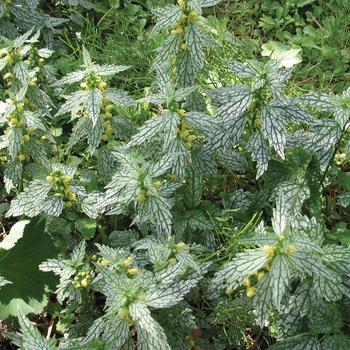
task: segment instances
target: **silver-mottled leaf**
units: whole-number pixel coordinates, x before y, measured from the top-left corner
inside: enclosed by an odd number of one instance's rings
[[[264,135],[268,140],[280,157],[283,159],[285,158],[284,153],[284,146],[286,142],[286,135],[285,137],[286,132],[283,119],[279,116],[281,115],[275,112],[277,111],[266,106],[261,112],[262,122],[262,131]]]
[[[252,158],[252,160],[257,162],[257,173],[256,178],[258,178],[267,170],[268,166],[268,162],[270,158],[268,148],[260,132],[256,131],[250,138],[247,144],[247,149],[250,153]]]

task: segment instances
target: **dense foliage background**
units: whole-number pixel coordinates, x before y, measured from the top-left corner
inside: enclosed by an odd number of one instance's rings
[[[350,90],[349,86],[350,36],[350,5],[347,1],[299,0],[230,0],[60,0],[0,0],[0,172],[3,185],[0,190],[0,348],[32,350],[45,349],[164,350],[236,349],[345,350],[350,348],[349,326],[350,318],[350,177],[349,168]]]

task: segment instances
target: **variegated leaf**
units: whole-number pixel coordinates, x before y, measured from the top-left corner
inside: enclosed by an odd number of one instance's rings
[[[260,132],[256,131],[250,138],[247,144],[247,149],[250,153],[252,158],[252,160],[257,162],[257,173],[256,178],[258,178],[267,170],[268,166],[268,162],[270,158],[268,148]]]

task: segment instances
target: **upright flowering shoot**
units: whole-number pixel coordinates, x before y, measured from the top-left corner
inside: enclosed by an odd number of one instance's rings
[[[153,31],[168,30],[168,36],[163,42],[159,48],[157,57],[154,66],[158,73],[158,81],[163,80],[165,75],[172,76],[177,85],[181,87],[194,86],[196,77],[203,67],[205,58],[205,53],[204,48],[208,46],[212,46],[217,43],[212,39],[208,33],[208,26],[203,23],[204,18],[201,17],[203,7],[210,7],[221,2],[221,0],[213,0],[209,1],[203,0],[179,0],[176,5],[169,5],[163,8],[157,8],[152,11],[158,19]]]
[[[52,51],[45,48],[39,49],[35,46],[41,33],[38,31],[32,36],[33,29],[12,41],[5,38],[4,39],[6,46],[0,50],[0,71],[5,72],[3,78],[6,86],[12,88],[13,93],[24,95],[28,87],[36,87],[38,82],[37,74],[41,71],[41,74],[46,59],[52,55]]]
[[[29,182],[28,186],[16,198],[12,200],[7,216],[14,216],[25,215],[29,217],[33,217],[43,213],[56,217],[60,216],[64,209],[76,208],[83,211],[90,216],[96,216],[97,213],[93,214],[87,201],[88,196],[85,190],[74,177],[76,172],[76,169],[60,164],[52,164],[50,167],[50,172],[45,178],[39,177]]]
[[[40,264],[39,269],[48,273],[50,271],[59,277],[59,285],[56,292],[57,292],[58,301],[62,303],[66,301],[71,301],[81,302],[83,293],[89,287],[94,276],[93,270],[86,258],[86,244],[84,240],[81,243],[77,245],[70,256],[70,257],[64,259],[60,257],[56,259],[50,259]]]
[[[323,226],[317,222],[315,218],[309,219],[298,214],[293,214],[294,209],[290,207],[290,201],[286,201],[287,196],[281,191],[277,197],[276,205],[272,221],[272,228],[266,227],[262,224],[257,227],[255,236],[249,239],[243,239],[241,243],[256,245],[255,249],[246,249],[225,265],[223,269],[216,274],[213,281],[213,287],[222,286],[236,291],[242,284],[246,289],[246,295],[253,300],[254,305],[259,321],[263,323],[269,318],[269,312],[274,308],[281,313],[287,305],[292,282],[296,285],[302,285],[306,280],[314,282],[311,293],[315,293],[318,298],[326,300],[339,300],[345,292],[345,288],[342,283],[343,272],[339,270],[338,264],[342,264],[349,260],[350,255],[348,249],[339,247],[339,253],[337,262],[328,260],[328,252],[333,247],[324,243],[323,238]]]
[[[49,132],[46,117],[50,117],[51,101],[47,94],[42,89],[41,84],[42,80],[37,79],[39,72],[44,80],[46,77],[44,73],[47,67],[42,60],[51,56],[52,52],[45,48],[40,50],[35,46],[41,32],[38,32],[32,36],[32,30],[12,41],[4,39],[8,47],[1,49],[3,57],[0,61],[0,68],[2,68],[3,78],[6,87],[5,94],[8,98],[1,103],[0,114],[0,126],[3,132],[0,138],[0,148],[6,162],[4,177],[6,190],[8,192],[19,184],[22,177],[23,164],[36,163],[47,167],[51,144],[47,141],[55,142]]]
[[[113,105],[133,105],[133,100],[124,92],[114,88],[108,88],[106,78],[129,68],[128,66],[108,65],[99,65],[92,62],[89,54],[85,48],[83,48],[83,55],[84,63],[81,70],[69,74],[65,77],[55,83],[54,86],[59,87],[76,83],[80,83],[80,89],[72,93],[65,97],[66,101],[57,113],[57,117],[70,112],[72,121],[79,118],[73,129],[68,145],[67,152],[78,142],[86,136],[90,152],[92,152],[100,145],[101,140],[108,141],[113,133],[113,127],[119,123],[112,118]]]
[[[148,102],[164,106],[159,113],[145,123],[131,139],[127,146],[146,145],[149,143],[157,141],[161,146],[160,153],[173,158],[172,172],[179,178],[183,177],[187,168],[191,166],[195,168],[196,172],[203,174],[208,170],[203,165],[211,161],[210,156],[204,152],[203,147],[204,142],[212,137],[214,133],[218,131],[218,126],[215,119],[203,112],[198,112],[185,109],[185,102],[189,96],[195,89],[194,87],[176,89],[172,86],[168,86],[165,92],[151,95],[141,100],[143,102]]]
[[[297,134],[292,141],[295,144],[315,153],[320,162],[321,169],[325,170],[332,159],[333,152],[341,139],[344,148],[349,150],[349,137],[344,138],[344,133],[349,131],[350,111],[350,87],[342,93],[338,94],[330,95],[318,93],[313,93],[307,94],[298,98],[300,102],[314,108],[328,117],[319,119],[314,122],[310,131]],[[340,160],[340,164],[346,163],[348,159],[348,152],[337,154],[336,157]]]
[[[178,186],[177,184],[169,183],[161,178],[169,171],[172,165],[172,157],[165,156],[158,161],[149,161],[145,159],[137,153],[127,153],[122,150],[116,150],[113,153],[119,163],[119,169],[113,176],[111,182],[107,184],[105,194],[101,199],[101,207],[107,208],[107,214],[122,214],[126,213],[133,208],[136,213],[134,222],[141,225],[151,223],[152,227],[161,235],[171,235],[172,218],[171,209],[174,203],[171,196]]]
[[[0,148],[4,153],[7,160],[4,177],[6,189],[8,192],[19,183],[22,176],[23,164],[34,162],[38,163],[44,166],[49,166],[48,155],[50,148],[49,140],[53,141],[49,134],[49,130],[43,115],[40,111],[33,111],[29,110],[25,100],[18,96],[13,96],[2,103],[2,109],[0,112],[0,125],[4,134],[0,136]]]
[[[209,91],[207,94],[212,100],[217,109],[216,116],[222,127],[216,136],[208,146],[208,150],[215,151],[239,144],[244,136],[248,138],[246,149],[250,153],[252,160],[257,162],[257,179],[267,170],[269,160],[271,156],[266,140],[283,160],[287,134],[286,125],[291,124],[300,124],[309,123],[312,119],[300,105],[297,101],[283,95],[292,70],[282,68],[277,61],[269,61],[265,64],[255,61],[250,61],[243,63],[236,61],[231,61],[228,66],[240,82],[230,87],[225,87]]]
[[[105,314],[95,320],[89,330],[87,335],[83,340],[83,345],[88,344],[95,339],[101,338],[109,346],[115,349],[122,349],[126,344],[139,349],[166,350],[174,349],[170,345],[166,332],[153,315],[153,310],[168,309],[180,303],[202,277],[201,270],[194,270],[188,263],[185,258],[179,257],[180,261],[173,264],[166,264],[156,269],[152,268],[153,262],[162,258],[162,252],[159,242],[150,240],[142,247],[148,250],[147,254],[143,254],[143,249],[136,252],[135,259],[139,265],[134,264],[134,260],[126,250],[116,250],[106,246],[98,245],[101,261],[107,261],[107,264],[96,263],[96,270],[99,275],[96,279],[96,289],[106,296]],[[132,337],[137,335],[137,345]],[[194,261],[195,257],[188,254],[189,258]],[[163,245],[162,249],[168,249]]]

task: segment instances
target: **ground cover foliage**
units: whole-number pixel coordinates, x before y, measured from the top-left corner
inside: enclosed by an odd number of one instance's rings
[[[349,236],[350,178],[349,171],[350,89],[347,84],[349,64],[347,21],[350,10],[343,2],[304,1],[138,0],[113,0],[96,2],[84,0],[50,1],[6,0],[0,1],[0,98],[0,170],[2,179],[0,213],[2,230],[0,242],[0,347],[7,349],[176,350],[291,349],[330,350],[349,349],[350,293],[350,241]]]

